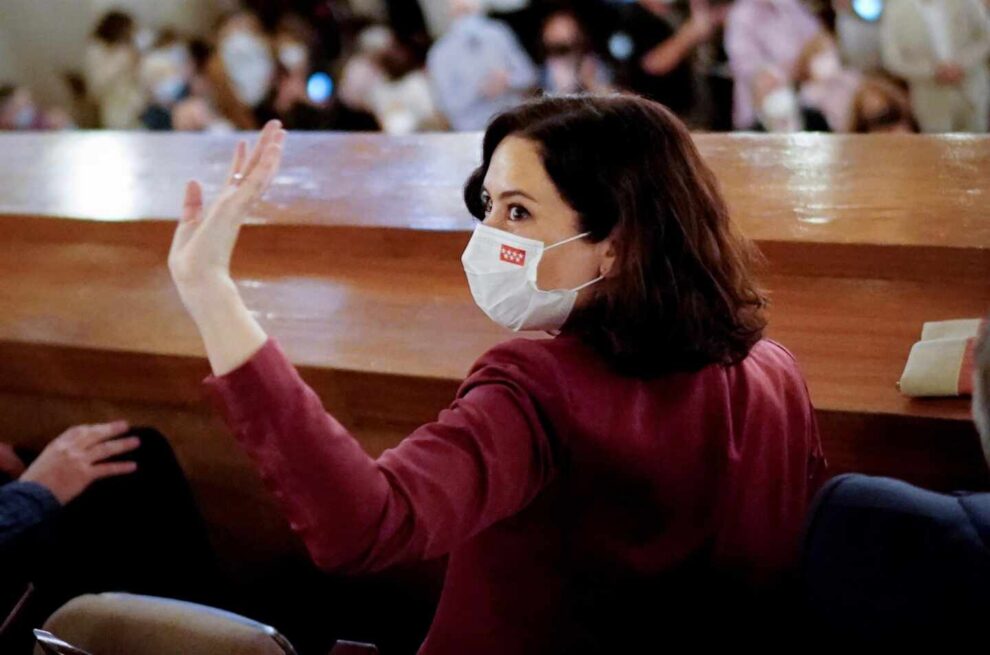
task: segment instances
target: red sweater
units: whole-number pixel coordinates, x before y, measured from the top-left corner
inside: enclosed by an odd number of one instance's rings
[[[700,600],[722,595],[700,581],[722,577],[753,586],[770,582],[795,563],[807,502],[822,480],[824,463],[809,395],[791,354],[768,339],[757,344],[741,364],[642,380],[619,376],[577,337],[564,335],[550,340],[516,339],[493,348],[475,364],[450,407],[376,460],[367,455],[348,431],[325,412],[317,395],[305,384],[274,341],[269,341],[248,363],[223,377],[207,379],[231,430],[253,459],[318,566],[329,571],[357,573],[450,554],[440,605],[421,651],[425,655],[546,653],[600,650],[613,636],[657,629],[649,617],[685,604],[683,590],[693,590]]]

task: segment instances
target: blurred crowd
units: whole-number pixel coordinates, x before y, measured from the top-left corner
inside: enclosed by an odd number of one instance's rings
[[[0,84],[0,130],[90,128],[202,131],[253,129],[276,116],[290,129],[381,130],[394,134],[439,130],[481,130],[492,114],[536,94],[629,91],[660,101],[699,131],[986,132],[990,115],[990,20],[985,0],[834,0],[816,5],[804,0],[607,0],[539,1],[449,0],[450,26],[436,39],[429,37],[419,5],[410,1],[388,3],[387,22],[362,17],[343,0],[247,6],[220,19],[207,38],[189,37],[170,29],[150,30],[122,11],[107,12],[94,27],[78,70],[64,74],[73,99],[71,107],[39,107],[28,87]]]

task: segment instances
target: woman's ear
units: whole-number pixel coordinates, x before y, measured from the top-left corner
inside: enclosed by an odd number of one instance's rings
[[[600,258],[599,275],[606,278],[608,277],[613,267],[616,257],[616,250],[611,236],[597,244],[599,251]]]

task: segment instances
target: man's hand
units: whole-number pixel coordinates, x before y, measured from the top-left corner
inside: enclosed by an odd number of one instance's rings
[[[948,86],[955,86],[961,83],[965,76],[965,72],[963,68],[955,63],[949,62],[939,65],[936,69],[935,79],[940,84]]]
[[[95,480],[132,473],[138,468],[135,462],[106,462],[105,460],[136,449],[141,443],[138,437],[115,439],[130,428],[124,420],[106,424],[74,426],[51,442],[20,478],[21,481],[35,482],[44,486],[64,505],[79,495]]]

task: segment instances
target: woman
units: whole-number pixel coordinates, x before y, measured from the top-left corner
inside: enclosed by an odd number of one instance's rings
[[[233,14],[222,23],[218,31],[217,46],[207,66],[207,76],[211,83],[217,107],[222,115],[238,129],[254,129],[263,122],[258,118],[271,116],[277,65],[271,42],[263,30],[260,22],[254,14],[245,11]]]
[[[110,11],[101,18],[92,35],[86,48],[84,64],[87,91],[98,105],[101,126],[110,129],[135,129],[140,127],[140,115],[147,105],[147,98],[140,84],[139,75],[140,54],[136,42],[136,27],[130,15],[119,11]]]
[[[602,61],[592,49],[584,29],[577,17],[571,10],[562,9],[553,12],[544,20],[542,28],[542,50],[544,55],[541,87],[546,94],[555,95],[583,92],[603,93],[608,91],[611,83],[611,73]]]
[[[480,357],[450,408],[375,461],[323,407],[241,301],[229,274],[229,261],[239,225],[277,170],[285,134],[276,122],[266,126],[250,159],[239,145],[227,187],[204,214],[200,186],[190,182],[169,262],[179,293],[202,335],[214,374],[207,384],[320,567],[350,573],[378,570],[403,561],[450,556],[442,597],[422,654],[619,652],[623,643],[648,647],[689,631],[697,617],[720,625],[693,638],[733,637],[761,591],[773,587],[794,562],[807,499],[818,487],[823,461],[807,389],[789,352],[762,337],[764,299],[751,278],[749,246],[733,232],[717,183],[682,124],[663,106],[638,97],[553,97],[532,101],[496,116],[485,134],[482,165],[467,180],[464,200],[481,222],[462,257],[472,293],[487,315],[513,329],[560,331],[556,339],[507,341]]]

